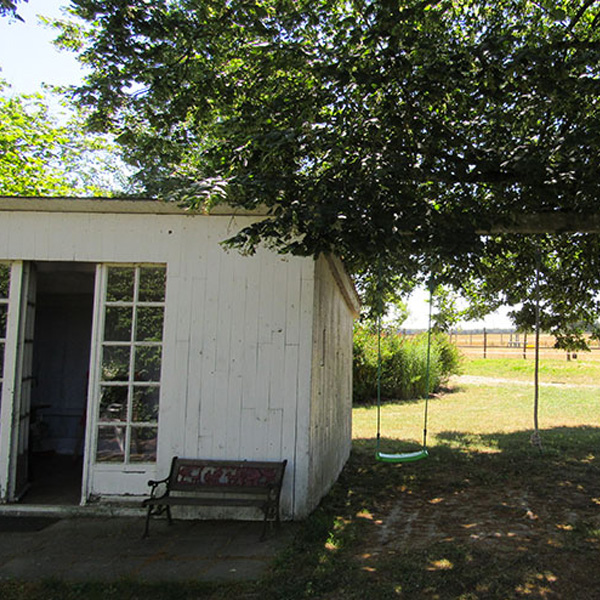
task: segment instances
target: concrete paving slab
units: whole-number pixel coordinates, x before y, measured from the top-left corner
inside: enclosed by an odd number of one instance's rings
[[[262,523],[225,521],[177,521],[171,526],[155,521],[148,538],[142,538],[144,523],[141,517],[74,517],[61,519],[38,531],[0,533],[0,579],[38,580],[52,578],[68,581],[112,581],[123,579],[153,582],[164,581],[236,581],[257,579],[266,574],[274,559],[291,541],[298,525],[284,522],[281,528],[270,532],[266,541],[259,542]]]

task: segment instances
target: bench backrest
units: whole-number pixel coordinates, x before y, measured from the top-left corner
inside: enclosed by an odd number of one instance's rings
[[[253,493],[265,490],[280,490],[287,460],[281,462],[235,461],[193,459],[175,457],[172,461],[168,487],[171,491],[184,492],[191,492],[210,489],[223,492],[234,491]]]

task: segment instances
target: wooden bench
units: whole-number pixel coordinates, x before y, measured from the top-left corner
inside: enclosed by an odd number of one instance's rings
[[[169,524],[172,524],[171,506],[180,505],[196,506],[257,507],[263,511],[264,517],[261,541],[265,538],[268,522],[275,522],[280,525],[279,503],[282,482],[287,461],[275,462],[209,460],[173,457],[169,474],[165,479],[147,482],[151,489],[151,497],[143,501],[143,506],[148,508],[145,526],[144,537],[148,536],[150,517],[166,513]]]

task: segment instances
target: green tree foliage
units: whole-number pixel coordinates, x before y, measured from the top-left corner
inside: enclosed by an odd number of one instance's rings
[[[62,123],[53,117],[46,101],[41,95],[10,95],[6,85],[0,81],[0,196],[105,196],[113,193],[117,187],[124,183],[115,145],[110,143],[105,136],[85,135],[83,118],[78,114]]]
[[[600,39],[598,3],[587,0],[241,0],[130,0],[73,0],[73,13],[84,25],[65,25],[61,43],[76,49],[92,73],[79,92],[80,103],[92,108],[91,124],[99,130],[117,133],[149,194],[166,195],[199,207],[222,199],[241,207],[268,206],[270,218],[247,228],[231,241],[251,252],[261,240],[283,251],[309,255],[331,250],[343,256],[365,286],[376,278],[376,265],[389,288],[426,280],[433,271],[438,281],[471,291],[482,287],[489,306],[504,296],[525,302],[530,295],[531,257],[537,247],[550,252],[544,274],[546,310],[558,318],[563,273],[550,265],[578,261],[577,273],[590,271],[595,237],[574,235],[517,242],[514,237],[480,236],[498,226],[511,227],[526,214],[587,214],[596,209],[600,183]],[[597,275],[585,275],[585,291],[571,284],[570,303],[583,309],[567,313],[571,323],[599,309],[589,290],[600,288]]]
[[[7,16],[17,19],[22,21],[23,19],[18,15],[17,10],[17,5],[20,0],[0,0],[0,17]],[[26,3],[29,0],[25,0]]]

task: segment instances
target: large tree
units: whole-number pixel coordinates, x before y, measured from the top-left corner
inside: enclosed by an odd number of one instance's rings
[[[329,250],[337,251],[365,279],[381,278],[393,285],[430,277],[473,291],[490,302],[525,300],[530,294],[535,261],[542,263],[547,313],[572,323],[597,312],[594,291],[600,288],[597,266],[598,243],[595,235],[500,237],[493,232],[518,227],[523,215],[586,215],[596,210],[600,185],[600,40],[598,3],[588,0],[229,0],[72,0],[73,12],[85,25],[79,30],[65,24],[62,42],[76,48],[80,57],[93,71],[78,93],[80,101],[93,109],[92,126],[118,134],[148,193],[175,198],[196,206],[222,199],[241,207],[267,206],[270,217],[240,233],[233,242],[250,251],[260,242],[273,243],[279,250],[310,255]],[[565,263],[584,278],[570,288],[571,306],[559,300],[564,289]]]

